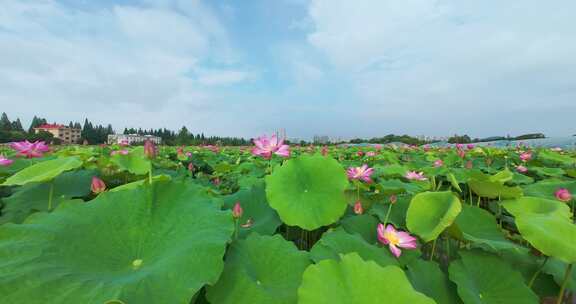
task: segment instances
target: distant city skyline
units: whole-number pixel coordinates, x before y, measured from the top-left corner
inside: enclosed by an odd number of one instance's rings
[[[58,123],[89,120],[97,124],[112,124],[117,131],[129,127],[178,129],[185,125],[191,132],[250,138],[284,129],[288,137],[312,139],[316,135],[347,138],[367,138],[392,134],[443,136],[469,134],[472,138],[542,132],[548,136],[570,136],[576,133],[573,121],[576,110],[576,20],[573,16],[576,1],[560,0],[553,3],[534,0],[517,1],[397,0],[248,0],[244,1],[160,0],[41,0],[35,1],[3,0],[0,16],[0,110],[28,126],[34,114]]]

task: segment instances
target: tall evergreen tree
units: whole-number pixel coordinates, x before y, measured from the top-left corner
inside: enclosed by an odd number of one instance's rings
[[[21,122],[19,118],[16,119],[16,120],[12,122],[12,126],[11,127],[13,131],[24,132],[24,130]]]
[[[0,130],[3,131],[11,131],[12,129],[12,124],[8,117],[6,113],[2,113],[0,120]]]

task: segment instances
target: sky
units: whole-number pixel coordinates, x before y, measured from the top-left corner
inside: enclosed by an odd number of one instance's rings
[[[27,125],[35,114],[54,122],[84,121],[85,117],[98,124],[112,124],[117,131],[129,127],[180,129],[184,124],[191,132],[211,135],[253,137],[285,128],[289,138],[309,138],[316,135],[347,138],[383,136],[390,133],[435,136],[466,134],[476,137],[542,132],[550,136],[575,135],[576,94],[576,1],[494,0],[472,1],[448,0],[162,0],[0,0],[0,112],[7,112],[11,119],[20,118]]]

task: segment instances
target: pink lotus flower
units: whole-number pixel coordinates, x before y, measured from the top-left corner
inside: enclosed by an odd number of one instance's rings
[[[360,158],[361,157],[364,155],[364,152],[362,151],[358,151],[357,154]]]
[[[456,148],[459,149],[463,149],[464,145],[460,143],[458,143],[457,145],[456,143]]]
[[[234,219],[238,219],[242,217],[243,214],[243,210],[240,204],[240,202],[236,202],[233,208],[232,213]]]
[[[33,143],[31,143],[27,140],[19,142],[14,142],[10,144],[10,147],[18,152],[17,155],[26,157],[31,158],[42,157],[44,153],[49,151],[49,147],[42,141],[36,141]]]
[[[112,156],[119,154],[120,155],[128,155],[129,153],[129,151],[127,150],[120,150],[116,151],[113,151],[109,154]]]
[[[152,141],[148,140],[146,140],[144,144],[144,152],[145,156],[149,159],[153,159],[155,158],[157,154],[157,150],[156,146]]]
[[[321,154],[324,156],[327,156],[328,154],[328,148],[327,146],[323,146],[321,150]]]
[[[380,144],[376,144],[375,146],[374,144],[375,149],[380,150],[384,147]]]
[[[368,153],[367,151],[365,155],[368,157],[372,157],[376,156],[376,152],[372,151],[369,151]]]
[[[106,186],[104,182],[99,178],[95,176],[93,177],[92,178],[91,186],[91,190],[94,194],[98,194],[103,192],[106,190]]]
[[[475,145],[473,144],[468,144],[467,147],[468,150],[470,150],[474,149]]]
[[[518,165],[516,168],[516,171],[520,173],[524,173],[528,172],[528,168],[522,165]]]
[[[194,167],[193,163],[189,163],[188,165],[188,169],[191,173],[192,172],[194,171]]]
[[[252,151],[252,154],[263,157],[266,159],[270,159],[273,154],[283,157],[289,157],[290,153],[289,146],[285,144],[283,139],[279,141],[275,135],[273,135],[269,138],[265,135],[253,140],[255,146]]]
[[[401,248],[412,249],[416,249],[417,247],[416,238],[412,236],[408,233],[403,231],[397,231],[391,224],[387,225],[385,229],[383,224],[379,223],[377,229],[378,240],[384,245],[388,245],[390,250],[395,257],[400,257],[401,253]]]
[[[519,156],[522,161],[525,162],[529,161],[532,157],[532,153],[530,152],[523,152],[525,153],[521,153],[520,156]]]
[[[555,193],[555,197],[559,200],[563,202],[569,202],[571,199],[572,201],[572,195],[567,188],[559,188]]]
[[[410,171],[406,173],[405,178],[407,178],[409,180],[414,180],[423,181],[427,180],[426,176],[425,178],[423,172]]]
[[[347,169],[347,175],[350,180],[361,180],[365,182],[369,183],[372,181],[370,177],[373,173],[373,168],[369,168],[367,164],[365,164],[360,167],[351,167]]]
[[[439,159],[434,162],[434,167],[442,167],[444,164],[443,160]]]
[[[466,152],[462,150],[458,150],[458,152],[457,152],[460,158],[465,158],[466,154]]]
[[[118,143],[118,145],[123,146],[129,146],[130,144],[128,140],[124,139],[123,140],[119,140]]]
[[[359,215],[363,214],[364,210],[362,205],[360,201],[356,201],[354,205],[354,213],[358,215]]]
[[[6,158],[2,155],[0,155],[0,166],[10,166],[13,162],[14,161]]]

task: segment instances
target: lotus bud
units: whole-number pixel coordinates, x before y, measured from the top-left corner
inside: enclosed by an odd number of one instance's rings
[[[193,163],[189,163],[188,165],[188,169],[191,173],[192,172],[194,171],[194,167]]]
[[[354,213],[358,215],[359,215],[363,214],[364,210],[363,211],[363,207],[360,201],[356,201],[354,205]]]
[[[568,191],[570,190],[563,188],[559,188],[555,193],[555,197],[559,200],[563,202],[569,202],[572,198],[572,194]]]
[[[233,208],[232,213],[234,219],[238,219],[242,217],[243,214],[243,210],[240,204],[240,202],[236,202]]]
[[[147,158],[152,159],[156,157],[157,151],[155,144],[152,141],[148,140],[144,142],[144,153]]]
[[[91,190],[94,194],[98,194],[103,192],[106,190],[106,186],[104,182],[99,178],[95,176],[93,177],[92,178],[91,186]]]
[[[391,204],[395,204],[397,201],[397,196],[395,195],[391,195],[389,199]]]

